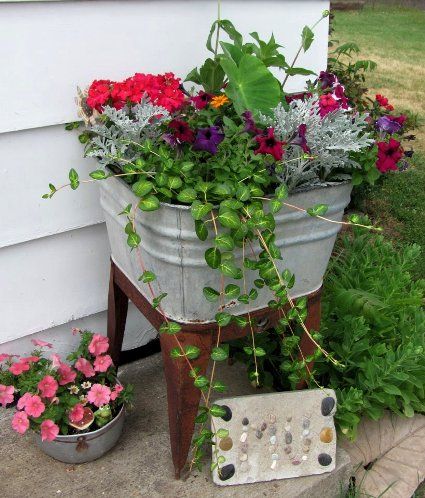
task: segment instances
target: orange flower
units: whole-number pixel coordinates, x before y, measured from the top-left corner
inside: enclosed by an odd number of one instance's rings
[[[229,100],[227,96],[223,94],[223,95],[214,96],[211,101],[211,106],[215,108],[218,108],[225,104],[226,104],[230,101]]]

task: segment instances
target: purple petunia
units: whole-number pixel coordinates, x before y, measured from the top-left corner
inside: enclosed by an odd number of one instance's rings
[[[196,138],[193,147],[194,150],[205,151],[209,152],[213,155],[215,155],[217,151],[217,146],[221,143],[224,138],[224,134],[223,134],[218,126],[212,126],[207,128],[200,128],[197,132]]]
[[[321,87],[323,90],[328,88],[332,88],[334,84],[338,81],[336,76],[332,73],[327,72],[325,71],[321,71],[318,78],[321,83]]]
[[[252,113],[250,111],[246,111],[242,113],[242,117],[245,125],[244,130],[245,132],[255,134],[253,135],[258,135],[262,133],[262,132],[263,131],[256,127],[253,117]]]
[[[375,125],[378,130],[385,133],[392,134],[396,133],[400,131],[402,127],[400,123],[394,120],[387,116],[382,116],[376,121]]]

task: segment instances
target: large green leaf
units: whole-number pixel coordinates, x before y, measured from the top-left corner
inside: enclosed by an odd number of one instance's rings
[[[236,65],[234,61],[226,57],[221,58],[220,63],[228,78],[229,82],[226,88],[226,94],[232,101],[237,112],[240,114],[247,110],[254,112],[270,113],[270,110],[278,105],[281,93],[280,83],[260,60],[256,57],[252,55],[246,54],[241,59],[239,65]]]

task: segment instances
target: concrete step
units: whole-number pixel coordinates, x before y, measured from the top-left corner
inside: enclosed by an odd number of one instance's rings
[[[12,431],[9,422],[14,410],[0,410],[0,449],[2,498],[43,498],[54,497],[91,498],[104,497],[125,498],[129,497],[204,498],[227,497],[238,498],[276,497],[295,498],[336,498],[344,495],[340,492],[347,487],[352,468],[349,457],[340,447],[337,451],[337,466],[334,472],[320,475],[239,486],[219,487],[212,483],[207,464],[203,473],[194,472],[184,480],[176,481],[173,476],[169,443],[166,396],[161,357],[157,354],[125,366],[119,375],[122,381],[134,383],[136,396],[134,410],[128,414],[122,438],[116,447],[101,459],[91,463],[73,466],[58,462],[40,452],[36,447],[30,434],[21,437]],[[220,364],[216,378],[224,381],[229,387],[229,396],[258,393],[248,382],[243,366],[238,364],[231,366]]]

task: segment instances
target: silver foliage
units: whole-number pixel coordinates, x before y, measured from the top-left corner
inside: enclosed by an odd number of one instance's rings
[[[296,135],[298,128],[301,124],[306,124],[306,140],[314,159],[307,159],[299,145],[289,145],[284,157],[285,168],[280,177],[287,185],[290,190],[305,188],[350,179],[350,171],[361,166],[349,157],[349,153],[359,151],[374,142],[365,131],[367,115],[354,114],[343,109],[333,111],[322,118],[319,113],[319,108],[316,97],[312,97],[303,101],[299,100],[292,101],[286,111],[281,103],[274,109],[272,117],[261,116],[262,123],[275,128],[275,137],[290,144]]]
[[[147,139],[152,140],[160,135],[159,125],[169,117],[169,113],[165,108],[151,104],[145,100],[137,104],[130,109],[126,106],[119,110],[106,105],[102,114],[103,123],[97,123],[87,129],[94,134],[86,147],[86,156],[96,158],[102,165],[113,164],[120,165],[131,162],[140,156],[140,147]]]

